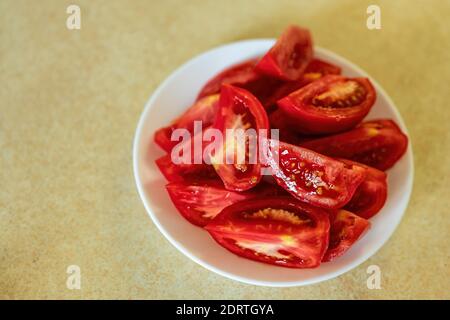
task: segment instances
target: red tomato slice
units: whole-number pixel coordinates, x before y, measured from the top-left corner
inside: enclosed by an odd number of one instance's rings
[[[276,87],[272,94],[267,98],[263,100],[266,108],[270,107],[271,105],[275,105],[277,101],[297,90],[314,81],[319,79],[325,75],[329,74],[333,74],[337,75],[341,73],[341,68],[321,60],[317,59],[313,59],[308,65],[303,75],[300,80],[294,81],[289,81],[282,84]],[[293,125],[295,127],[295,121]]]
[[[278,105],[289,118],[295,123],[297,130],[304,133],[317,134],[322,134],[338,132],[350,129],[356,125],[367,115],[374,103],[376,98],[376,94],[374,89],[369,80],[365,78],[346,78],[342,76],[334,75],[327,75],[311,83],[290,94],[277,102]]]
[[[314,58],[308,65],[303,76],[303,79],[313,81],[318,79],[325,75],[331,74],[333,75],[337,75],[341,74],[341,69],[340,67],[333,64],[320,59]]]
[[[228,84],[243,88],[249,91],[261,101],[267,100],[271,95],[273,91],[281,85],[281,81],[277,79],[263,75],[255,71],[255,66],[258,59],[253,59],[233,66],[221,72],[206,83],[199,94],[197,100],[205,96],[219,93],[223,84]]]
[[[269,122],[272,129],[278,129],[279,136],[279,140],[285,142],[296,145],[300,144],[302,142],[306,141],[306,137],[303,136],[297,132],[291,129],[291,125],[288,120],[284,114],[281,110],[276,110],[269,115]]]
[[[292,198],[280,197],[271,197],[263,199],[252,199],[236,203],[226,208],[209,224],[205,228],[219,244],[234,253],[242,257],[262,262],[290,268],[313,268],[319,265],[328,245],[330,223],[327,212],[322,209],[313,207]]]
[[[211,165],[203,164],[173,164],[170,154],[166,154],[155,161],[159,169],[165,178],[170,182],[182,182],[187,180],[198,179],[211,179],[218,178],[216,173],[214,169]]]
[[[332,157],[336,157],[348,159],[365,164],[383,171],[392,167],[402,156],[406,151],[408,143],[408,139],[406,135],[402,133],[398,126],[391,120],[375,120],[362,123],[353,130],[338,134],[308,141],[301,144],[301,146]]]
[[[173,121],[171,125],[162,128],[156,131],[154,136],[154,140],[161,148],[169,153],[178,142],[174,141],[171,141],[171,136],[174,129],[183,128],[192,133],[193,129],[194,121],[202,121],[203,128],[211,125],[214,121],[218,106],[219,94],[207,96],[197,101],[177,119]]]
[[[260,78],[260,75],[254,70],[257,60],[258,59],[252,59],[232,66],[226,69],[218,74],[207,82],[201,90],[198,96],[198,99],[208,95],[219,93],[223,84],[229,84],[239,86],[241,86],[256,80]]]
[[[158,167],[166,179],[170,182],[181,182],[186,180],[206,178],[207,179],[218,178],[217,174],[212,166],[205,163],[203,157],[197,164],[195,161],[195,139],[198,138],[203,138],[203,134],[210,128],[206,128],[205,130],[197,133],[195,137],[179,142],[174,142],[180,145],[178,146],[174,146],[172,152],[161,157],[155,161]],[[185,162],[181,161],[185,150],[190,152],[190,161]],[[202,156],[206,147],[210,142],[206,142],[202,139],[201,140]],[[180,157],[179,161],[174,161],[173,157]]]
[[[311,36],[309,31],[295,26],[289,26],[282,34],[274,45],[263,57],[256,65],[256,69],[262,73],[284,80],[292,81],[300,79],[313,56],[313,45]]]
[[[238,192],[226,190],[220,180],[196,180],[192,181],[178,182],[169,183],[166,187],[172,201],[180,213],[190,222],[195,225],[202,227],[206,225],[226,207],[238,202],[253,198],[280,195],[280,190],[276,186],[263,182],[254,188],[244,192]]]
[[[370,222],[346,210],[339,210],[330,214],[331,225],[330,234],[329,246],[322,260],[324,262],[331,261],[343,255],[363,234],[370,226]]]
[[[278,184],[298,199],[313,205],[324,208],[331,209],[341,208],[350,201],[356,189],[364,179],[365,170],[358,166],[347,165],[342,162],[332,159],[307,149],[274,140],[268,140],[268,151],[266,155],[266,164],[272,168],[272,173]]]
[[[366,165],[348,160],[342,159],[338,160],[350,165],[360,166],[366,170],[366,175],[365,180],[361,183],[349,203],[344,208],[363,218],[368,219],[372,217],[379,212],[386,202],[387,196],[387,182],[386,180],[387,176],[384,172]]]
[[[225,186],[228,190],[239,191],[247,190],[255,186],[261,180],[261,166],[259,162],[250,160],[249,140],[245,139],[245,145],[238,145],[232,135],[227,133],[227,129],[234,133],[239,129],[254,129],[258,135],[261,129],[268,130],[269,126],[267,115],[264,109],[260,103],[251,93],[246,90],[229,85],[225,85],[222,87],[219,104],[219,110],[214,127],[222,132],[223,136],[223,142],[216,154],[211,155],[211,163],[222,180]],[[245,150],[244,161],[238,162],[237,150]],[[234,144],[235,148],[226,147]],[[231,163],[227,159],[232,159]],[[232,153],[230,155],[230,148]]]

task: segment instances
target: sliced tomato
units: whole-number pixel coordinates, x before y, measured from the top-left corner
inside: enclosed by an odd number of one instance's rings
[[[262,182],[253,189],[243,192],[230,191],[225,189],[223,183],[219,180],[199,180],[195,179],[190,181],[178,182],[169,183],[166,187],[172,201],[178,210],[189,222],[202,227],[206,225],[226,207],[238,202],[258,197],[276,196],[281,193],[279,188],[268,183]]]
[[[325,262],[331,261],[341,256],[363,235],[365,231],[369,229],[370,225],[369,221],[345,210],[339,210],[330,214],[330,218],[331,224],[329,246],[324,256],[322,261]]]
[[[307,79],[311,82],[320,78],[325,75],[337,75],[341,74],[341,69],[340,67],[333,64],[320,59],[314,58],[308,65],[302,78],[306,81]]]
[[[408,143],[408,139],[406,135],[402,133],[398,126],[391,120],[373,120],[361,124],[352,130],[346,132],[304,142],[301,146],[332,157],[336,157],[348,159],[365,164],[383,171],[392,167],[402,156],[406,151]]]
[[[267,142],[266,165],[270,166],[277,183],[295,197],[300,200],[319,207],[330,209],[341,208],[350,201],[357,188],[364,180],[365,170],[358,166],[348,165],[344,163],[322,155],[310,150],[270,139]]]
[[[252,59],[230,67],[221,72],[207,82],[199,94],[197,100],[205,96],[219,93],[222,85],[225,84],[233,85],[248,90],[261,101],[266,101],[281,84],[282,82],[278,79],[263,75],[263,74],[256,72],[255,67],[257,59]]]
[[[297,130],[304,133],[317,134],[324,134],[338,132],[350,129],[356,125],[367,115],[374,103],[376,98],[376,94],[374,89],[369,80],[365,78],[348,78],[336,75],[327,75],[311,83],[290,94],[277,102],[281,110],[295,123]]]
[[[293,92],[318,79],[328,74],[333,74],[337,75],[341,73],[341,68],[324,61],[317,59],[313,59],[308,65],[303,76],[299,80],[295,81],[291,81],[285,82],[275,87],[272,91],[267,91],[272,94],[263,100],[263,103],[267,110],[271,106],[276,104],[277,101],[287,96]],[[292,125],[295,126],[295,121]]]
[[[247,134],[245,139],[236,139],[238,130],[242,130],[245,133],[247,129],[254,129],[257,135],[263,129],[268,130],[269,126],[267,114],[261,104],[251,93],[246,90],[229,85],[224,85],[221,91],[219,105],[219,110],[214,127],[222,132],[223,139],[222,143],[216,152],[211,155],[211,163],[222,180],[225,186],[228,190],[239,191],[247,190],[255,186],[261,180],[261,166],[258,160],[258,156],[253,152]],[[245,156],[239,160],[238,153]],[[252,142],[257,144],[257,140]],[[242,150],[245,152],[238,152]]]
[[[330,223],[327,212],[319,208],[314,207],[291,198],[281,197],[270,197],[263,199],[252,199],[236,203],[226,208],[213,220],[205,228],[219,244],[234,253],[242,257],[279,266],[295,268],[313,268],[319,265],[328,245]]]
[[[352,161],[344,159],[338,159],[341,161],[349,165],[360,166],[366,170],[365,180],[361,183],[349,203],[343,208],[363,218],[368,219],[372,217],[379,212],[386,202],[387,196],[387,180],[386,182],[387,175],[383,171]]]
[[[252,59],[232,66],[224,70],[215,76],[207,82],[201,90],[198,96],[198,99],[209,95],[219,93],[223,84],[229,84],[239,86],[241,86],[254,81],[260,78],[260,75],[254,70],[257,60],[258,59]]]
[[[259,72],[284,80],[292,81],[300,79],[313,56],[313,42],[309,30],[303,29],[296,26],[289,26],[282,34],[274,45],[262,58],[257,64],[256,68]]]
[[[272,129],[278,129],[279,139],[281,141],[296,145],[300,144],[300,143],[305,141],[306,137],[291,129],[291,125],[288,120],[284,114],[281,110],[276,110],[269,115],[269,122]]]
[[[182,139],[180,142],[175,142],[179,145],[174,146],[172,151],[164,156],[161,157],[155,161],[158,167],[166,179],[170,182],[181,182],[186,180],[199,179],[203,178],[207,179],[218,178],[218,177],[212,165],[208,164],[204,161],[203,154],[205,153],[205,149],[210,142],[206,142],[203,136],[208,131],[210,127],[209,127],[204,130],[196,133],[194,137],[189,137],[185,140]],[[195,153],[199,151],[195,149],[195,139],[201,140],[201,152],[202,158],[196,161]],[[186,160],[184,157],[184,152],[190,152],[186,156]]]
[[[171,137],[173,130],[181,128],[187,129],[192,134],[193,130],[194,121],[201,121],[203,128],[210,126],[214,121],[218,106],[219,94],[206,96],[196,102],[178,118],[172,122],[169,126],[161,128],[155,132],[154,140],[161,148],[167,152],[170,152],[174,146],[179,142],[176,141],[171,141]]]
[[[198,179],[213,179],[218,177],[214,169],[211,165],[203,164],[175,164],[172,160],[170,154],[166,154],[155,161],[159,169],[165,178],[170,182],[182,182],[187,180]]]

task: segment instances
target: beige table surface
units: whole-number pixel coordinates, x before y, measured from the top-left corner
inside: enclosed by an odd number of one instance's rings
[[[391,298],[450,298],[450,211],[450,133],[450,98],[449,94],[450,72],[450,1],[361,1],[355,0],[333,1],[155,1],[33,1],[1,0],[0,5],[0,298],[193,298],[267,299],[358,298],[372,299]],[[137,121],[150,94],[179,65],[203,51],[225,43],[248,38],[276,37],[289,22],[311,28],[316,44],[341,54],[362,67],[381,83],[396,103],[409,129],[414,150],[415,182],[409,208],[394,235],[378,253],[359,267],[335,279],[310,286],[293,288],[267,288],[241,284],[221,277],[195,264],[170,245],[151,222],[138,196],[132,172],[132,141]],[[70,32],[66,27],[66,8],[71,2],[81,6],[82,30]],[[381,6],[382,29],[370,31],[366,28],[366,8],[372,2]],[[380,266],[382,273],[382,290],[368,290],[366,268],[372,264]],[[66,267],[77,264],[81,269],[81,290],[66,289]]]

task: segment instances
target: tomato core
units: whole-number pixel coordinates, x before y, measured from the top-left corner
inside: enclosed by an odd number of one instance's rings
[[[354,81],[347,81],[343,82],[339,82],[332,84],[328,90],[321,93],[315,96],[312,100],[312,104],[317,107],[332,108],[341,108],[350,107],[358,105],[364,101],[366,97],[367,93],[363,86],[361,86],[358,82]]]
[[[264,208],[252,213],[243,213],[243,217],[247,219],[271,219],[291,223],[295,225],[309,224],[313,221],[306,216],[299,213],[294,213],[290,211],[282,209],[275,209],[268,207],[270,208]]]

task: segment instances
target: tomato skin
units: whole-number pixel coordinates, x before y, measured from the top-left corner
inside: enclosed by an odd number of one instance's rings
[[[187,129],[189,132],[193,133],[193,129],[194,121],[202,121],[203,128],[210,126],[214,121],[218,107],[219,95],[214,95],[206,96],[197,101],[180,116],[172,122],[169,126],[158,129],[154,135],[154,142],[158,145],[165,151],[169,153],[178,142],[176,141],[171,141],[171,137],[173,130],[181,128]]]
[[[340,159],[338,160],[350,165],[360,166],[366,170],[365,180],[361,183],[350,201],[344,208],[345,209],[363,218],[368,219],[372,217],[380,211],[386,202],[387,196],[387,176],[384,172],[357,162],[344,159]]]
[[[201,227],[205,226],[226,207],[235,203],[249,199],[260,197],[273,196],[279,195],[282,191],[275,186],[268,183],[261,183],[253,189],[243,192],[238,192],[226,190],[220,180],[202,179],[196,179],[192,180],[179,182],[173,182],[166,185],[166,188],[173,203],[183,217],[193,224]]]
[[[302,143],[301,146],[332,157],[344,158],[368,165],[378,169],[384,171],[392,167],[403,155],[406,151],[408,143],[407,137],[392,120],[380,119],[382,120],[376,120],[364,122],[352,130],[345,132],[321,138],[315,139]]]
[[[309,30],[303,29],[296,26],[289,26],[281,35],[275,44],[261,59],[257,64],[256,68],[259,72],[284,80],[291,81],[300,79],[305,70],[312,59],[313,55],[313,42]]]
[[[269,124],[267,115],[263,107],[257,99],[247,90],[229,85],[223,85],[221,92],[219,104],[219,110],[214,127],[222,132],[224,139],[227,137],[226,130],[231,128],[238,129],[246,129],[251,128],[255,129],[257,134],[263,129],[268,130]],[[252,164],[246,162],[240,171],[236,164],[228,164],[225,160],[227,140],[222,142],[220,154],[211,155],[210,160],[214,168],[224,183],[226,189],[234,191],[245,191],[257,185],[261,178],[261,165],[259,162]]]
[[[268,139],[268,151],[266,155],[265,164],[271,167],[273,175],[277,183],[297,199],[315,206],[327,209],[334,209],[341,208],[350,201],[357,188],[363,182],[365,175],[365,170],[358,166],[352,166],[325,156],[310,150],[286,143]]]
[[[342,76],[334,75],[327,75],[293,92],[286,97],[276,102],[280,108],[292,121],[299,132],[311,134],[325,134],[343,131],[350,129],[356,125],[367,115],[374,103],[376,98],[376,92],[368,79],[362,78],[346,78]],[[315,105],[313,101],[326,94],[330,95],[330,99],[335,99],[335,103],[356,103],[355,105],[339,107],[326,107]],[[340,92],[335,89],[343,86],[351,87],[346,90],[360,90],[352,93],[345,93],[345,100],[339,100],[339,97],[333,92]],[[361,94],[366,93],[362,101],[354,95]],[[357,99],[354,102],[350,99]]]
[[[330,218],[331,224],[329,246],[322,260],[324,262],[329,262],[343,255],[370,227],[370,223],[369,221],[354,214],[348,211],[341,209],[330,214]]]
[[[330,225],[328,214],[325,210],[311,206],[294,199],[285,197],[271,197],[262,199],[252,199],[236,203],[226,208],[208,224],[205,228],[218,243],[233,253],[242,257],[261,262],[292,268],[313,268],[318,266],[328,246]],[[282,211],[290,213],[288,215],[282,214],[278,216],[265,215],[267,210],[278,212]],[[261,211],[264,215],[258,215]]]

